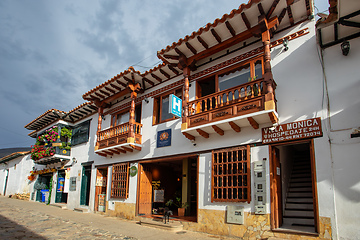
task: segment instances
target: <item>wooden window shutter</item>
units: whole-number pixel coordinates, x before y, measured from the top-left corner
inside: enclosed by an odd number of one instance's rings
[[[129,163],[122,163],[113,165],[112,174],[111,197],[114,198],[128,198],[129,178]]]

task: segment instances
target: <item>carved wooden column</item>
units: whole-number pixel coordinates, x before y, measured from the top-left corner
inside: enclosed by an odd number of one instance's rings
[[[131,104],[129,114],[129,130],[128,134],[127,143],[135,143],[135,129],[134,131],[135,123],[135,102],[137,95],[138,90],[141,88],[139,83],[135,84],[129,84],[128,86],[131,91]]]
[[[275,109],[275,104],[274,87],[274,83],[271,69],[271,65],[270,60],[271,62],[270,41],[270,34],[268,29],[267,31],[263,32],[262,35],[262,39],[264,47],[264,74],[263,76],[266,83],[265,105],[265,110]]]
[[[137,93],[133,91],[132,93],[131,91],[131,105],[129,113],[129,130],[127,142],[130,143],[134,143],[135,141],[135,133],[134,129],[135,123],[135,100],[137,96]]]
[[[188,125],[187,121],[189,114],[188,101],[189,103],[189,83],[190,69],[189,67],[185,67],[183,70],[184,82],[184,89],[183,96],[184,94],[183,101],[183,107],[184,111],[182,119],[181,131],[187,129],[187,125]]]
[[[103,111],[103,107],[99,106],[98,109],[98,119],[97,134],[97,142],[95,148],[95,150],[98,150],[99,146],[100,137],[99,134],[101,130],[102,120]]]

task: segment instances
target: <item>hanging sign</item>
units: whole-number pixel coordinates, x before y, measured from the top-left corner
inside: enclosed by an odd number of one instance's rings
[[[171,146],[171,129],[165,129],[167,130],[158,131],[157,136],[157,148],[169,146]]]
[[[182,99],[173,94],[170,94],[169,97],[169,113],[170,113],[176,117],[177,117],[181,118],[182,108]]]
[[[130,166],[129,172],[131,177],[132,177],[136,176],[137,172],[138,171],[136,166],[132,166],[131,168]]]
[[[315,118],[284,124],[279,125],[275,127],[268,127],[262,129],[262,143],[267,144],[281,142],[285,141],[298,140],[309,138],[321,137],[323,135],[322,131],[321,122],[321,118]]]
[[[164,201],[164,190],[154,190],[154,202],[159,202],[163,203]]]

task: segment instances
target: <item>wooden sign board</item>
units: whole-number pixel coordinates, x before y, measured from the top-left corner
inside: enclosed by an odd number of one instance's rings
[[[315,118],[284,124],[279,125],[275,127],[268,127],[262,129],[262,144],[268,144],[287,141],[299,140],[303,139],[320,137],[323,135],[322,131],[321,122],[321,118]]]

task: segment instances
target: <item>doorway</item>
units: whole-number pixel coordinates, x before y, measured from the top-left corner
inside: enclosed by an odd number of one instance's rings
[[[318,229],[317,225],[318,221],[317,201],[316,178],[315,163],[313,147],[313,140],[309,141],[304,141],[270,146],[270,158],[271,156],[270,167],[271,195],[271,225],[273,230],[277,229],[282,230],[299,231],[303,232],[316,233]]]
[[[102,168],[97,168],[97,172],[95,190],[95,211],[104,212],[105,212],[107,187],[107,184],[108,168],[106,167]]]
[[[164,211],[169,210],[173,213],[170,218],[174,220],[197,221],[198,193],[197,179],[198,173],[198,157],[186,158],[178,160],[168,160],[139,163],[138,195],[137,202],[137,214],[140,216],[163,219]],[[181,208],[185,208],[185,213],[182,213]]]
[[[83,166],[82,173],[81,191],[80,194],[80,205],[90,206],[89,205],[90,190],[91,174],[91,165],[89,166]]]
[[[68,194],[64,192],[65,182],[65,170],[59,170],[58,173],[57,183],[56,190],[55,203],[67,203],[67,198]]]
[[[5,177],[5,181],[3,193],[3,196],[6,196],[6,192],[8,181],[9,169],[6,169]]]

